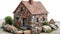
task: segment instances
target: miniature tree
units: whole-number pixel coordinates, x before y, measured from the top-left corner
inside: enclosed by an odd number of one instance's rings
[[[12,25],[12,17],[8,16],[4,18],[6,19],[5,20],[6,24],[8,24]]]

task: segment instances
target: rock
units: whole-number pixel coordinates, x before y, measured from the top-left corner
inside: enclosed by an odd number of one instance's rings
[[[42,30],[41,24],[38,22],[33,22],[35,23],[31,24],[31,33],[33,34],[37,34],[37,32],[41,32]]]
[[[32,34],[37,34],[38,32],[42,32],[42,27],[34,26],[36,27],[32,28]]]
[[[31,31],[30,30],[26,30],[25,29],[24,34],[31,34]]]
[[[7,25],[3,26],[4,30],[6,30],[9,24],[5,24]]]
[[[42,32],[42,27],[40,26],[41,27],[36,26],[35,28],[37,29],[37,32]]]
[[[50,24],[50,26],[51,28],[56,30],[57,28],[58,30],[58,26],[54,24]]]
[[[6,23],[5,20],[2,22],[2,27],[4,27]]]
[[[42,27],[44,32],[51,32],[51,30],[52,30],[50,26],[45,25],[43,26]]]
[[[52,24],[56,23],[55,22],[52,18],[49,23]]]
[[[38,32],[36,28],[32,28],[32,32],[31,30],[32,34],[36,34]]]
[[[16,31],[12,34],[22,34],[23,33],[22,29],[21,31]]]
[[[17,31],[17,28],[11,25],[5,25],[4,29],[7,31],[12,32]]]
[[[59,28],[58,25],[55,24],[56,27]]]

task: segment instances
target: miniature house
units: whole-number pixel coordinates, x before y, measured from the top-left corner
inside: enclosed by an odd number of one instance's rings
[[[33,23],[35,22],[40,23],[43,21],[47,20],[47,16],[48,12],[47,11],[40,1],[36,1],[31,0],[27,1],[21,1],[21,2],[13,13],[14,13],[14,23],[16,27],[22,27],[23,26],[28,27]]]

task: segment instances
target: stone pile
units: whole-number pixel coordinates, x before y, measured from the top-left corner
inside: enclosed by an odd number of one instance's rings
[[[42,32],[42,26],[37,22],[33,23],[32,24],[31,30],[32,34],[35,34],[39,32]]]
[[[6,25],[4,21],[2,24],[4,26],[1,26],[5,29],[4,30],[14,33],[12,34],[37,34],[39,32],[50,32],[53,28],[54,30],[58,29],[58,26],[56,25],[54,20],[52,18],[49,23],[48,21],[49,25],[43,25],[43,23],[41,23],[35,22],[30,25],[30,29],[32,30],[22,30],[18,31],[17,28],[12,25],[7,24]],[[42,25],[41,26],[41,24],[42,24]]]
[[[51,28],[56,30],[57,28],[58,30],[58,26],[56,25],[54,20],[52,18],[49,23],[50,23],[50,26]]]
[[[16,31],[12,33],[14,34],[22,34],[23,33],[22,29],[21,31]]]
[[[32,31],[28,30],[21,31],[23,30],[19,31],[16,31],[12,34],[31,34],[31,32]]]
[[[56,23],[55,22],[52,18],[49,23],[52,24]]]
[[[8,24],[4,26],[4,30],[11,32],[17,31],[17,28],[11,25]]]

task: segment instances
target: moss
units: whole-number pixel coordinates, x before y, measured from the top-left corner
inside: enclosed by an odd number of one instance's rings
[[[46,19],[46,21],[44,21],[43,25],[49,25],[49,23]]]

